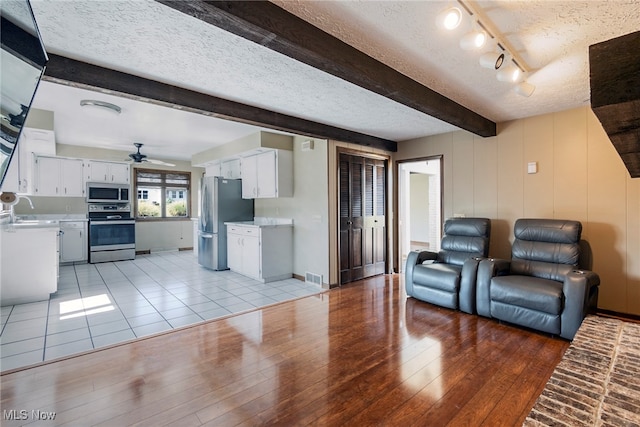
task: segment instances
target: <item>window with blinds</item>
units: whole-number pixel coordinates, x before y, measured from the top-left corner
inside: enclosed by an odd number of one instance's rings
[[[191,178],[191,172],[152,170],[136,168],[135,173],[135,189],[134,194],[138,194],[135,203],[135,213],[137,219],[162,219],[189,218]]]

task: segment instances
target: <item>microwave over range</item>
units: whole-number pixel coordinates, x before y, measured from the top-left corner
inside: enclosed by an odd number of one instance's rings
[[[87,202],[92,203],[129,203],[130,191],[130,186],[126,184],[114,184],[90,182],[87,185]]]

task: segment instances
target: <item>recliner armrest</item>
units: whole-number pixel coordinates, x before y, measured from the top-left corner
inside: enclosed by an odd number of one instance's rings
[[[418,252],[418,258],[416,259],[416,263],[415,265],[421,264],[425,262],[430,260],[433,261],[437,260],[438,255],[436,252],[428,251],[416,251],[414,252]]]
[[[510,270],[510,261],[505,259],[490,258],[484,259],[479,263],[476,284],[476,308],[477,314],[486,317],[491,317],[490,306],[490,287],[491,279],[494,277],[508,274]]]
[[[584,318],[588,313],[591,303],[597,304],[597,296],[600,279],[596,273],[586,270],[573,270],[566,275],[563,285],[563,292],[565,305],[561,317],[561,331],[560,336],[569,340],[573,339]],[[592,301],[592,295],[595,296]]]
[[[405,287],[406,291],[409,296],[413,296],[413,274],[415,266],[423,263],[424,261],[437,259],[437,253],[429,251],[411,251],[407,258],[405,269]]]
[[[478,267],[481,261],[486,258],[481,257],[473,257],[465,261],[462,267],[460,281],[460,287],[458,297],[459,310],[471,314],[475,314],[476,310],[476,286]]]

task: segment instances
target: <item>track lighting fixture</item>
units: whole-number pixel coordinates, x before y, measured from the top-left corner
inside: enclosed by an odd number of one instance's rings
[[[462,14],[461,10],[457,7],[451,7],[439,13],[437,17],[437,25],[441,28],[448,30],[453,30],[457,28],[460,24],[462,20]]]
[[[480,65],[485,68],[497,70],[500,69],[504,62],[505,57],[504,53],[500,52],[501,53],[489,52],[491,53],[486,53],[480,56],[479,61]]]
[[[506,82],[516,83],[520,80],[521,72],[520,68],[512,62],[497,71],[496,77],[499,81]]]
[[[514,87],[514,91],[518,94],[525,97],[530,97],[533,93],[535,90],[535,86],[525,81],[523,81]]]
[[[460,41],[460,47],[465,50],[469,50],[480,49],[485,45],[488,37],[486,32],[482,30],[474,30],[464,35]]]
[[[484,68],[496,70],[496,77],[499,81],[517,84],[513,90],[520,95],[527,97],[531,96],[535,90],[535,86],[523,80],[522,74],[526,73],[529,69],[523,60],[485,15],[479,14],[469,0],[456,0],[458,5],[445,9],[437,15],[437,23],[438,27],[450,30],[457,28],[463,22],[462,9],[468,14],[472,21],[471,26],[472,30],[466,33],[460,40],[459,44],[462,49],[467,50],[482,49],[490,39],[496,50],[483,53],[479,59],[479,63]]]

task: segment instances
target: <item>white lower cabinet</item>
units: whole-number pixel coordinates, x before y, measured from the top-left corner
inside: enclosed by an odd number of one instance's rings
[[[228,265],[231,270],[238,273],[265,283],[290,278],[293,274],[293,254],[292,249],[293,237],[291,225],[264,226],[246,225],[239,223],[227,223],[227,251]]]
[[[13,305],[48,300],[51,293],[57,292],[58,272],[58,227],[34,228],[14,228],[10,226],[2,226],[0,230],[0,306]]]
[[[60,240],[60,263],[79,262],[83,262],[87,261],[87,248],[88,244],[87,233],[87,223],[82,221],[60,221],[60,228],[61,233]]]

